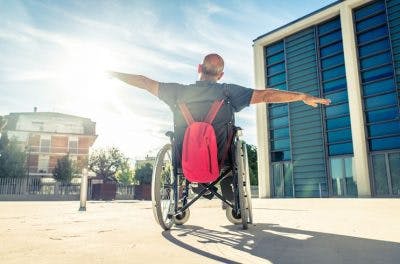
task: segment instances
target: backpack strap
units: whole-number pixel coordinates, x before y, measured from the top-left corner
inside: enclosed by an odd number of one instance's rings
[[[214,101],[205,119],[204,118],[204,122],[211,124],[214,120],[217,114],[224,102],[224,100],[219,101],[217,100],[215,101]]]
[[[180,109],[184,118],[185,118],[187,124],[190,125],[195,122],[192,115],[191,114],[186,104],[184,103],[180,103],[179,106]]]

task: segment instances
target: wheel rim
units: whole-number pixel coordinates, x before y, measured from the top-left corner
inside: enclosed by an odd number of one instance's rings
[[[167,223],[173,220],[168,219],[168,215],[173,209],[173,201],[174,197],[173,192],[173,184],[174,178],[173,180],[172,160],[171,149],[166,151],[164,156],[160,180],[160,187],[159,191],[160,195],[160,204],[163,222]]]
[[[251,187],[249,169],[248,156],[247,152],[246,143],[244,142],[243,141],[242,146],[244,154],[243,158],[244,162],[245,171],[245,175],[244,179],[245,183],[245,189],[247,197],[246,202],[246,206],[248,210],[247,213],[248,213],[249,223],[253,223],[252,209],[251,192]]]
[[[238,184],[239,198],[240,210],[242,221],[243,229],[247,229],[248,223],[247,210],[245,194],[245,189],[243,180],[245,175],[242,174],[244,174],[244,170],[243,159],[244,154],[242,141],[238,141],[237,144],[238,144],[236,150],[236,159],[238,168],[237,169],[237,174],[238,178],[237,180]]]
[[[153,172],[152,183],[152,191],[153,213],[157,222],[158,222],[163,229],[167,230],[172,226],[173,222],[173,217],[168,218],[168,214],[174,212],[174,190],[173,186],[174,180],[173,173],[172,160],[171,145],[167,143],[160,151],[157,156],[155,167]]]

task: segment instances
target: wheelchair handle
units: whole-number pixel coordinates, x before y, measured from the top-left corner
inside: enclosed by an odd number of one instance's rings
[[[171,142],[172,142],[174,136],[174,132],[170,131],[167,131],[165,134],[166,136],[170,138]]]

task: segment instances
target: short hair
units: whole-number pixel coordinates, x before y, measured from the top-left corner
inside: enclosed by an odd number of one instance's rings
[[[224,66],[224,62],[223,58],[219,55],[214,53],[210,54],[209,54],[204,57],[202,67],[202,73],[205,75],[212,76],[216,76],[223,72]]]

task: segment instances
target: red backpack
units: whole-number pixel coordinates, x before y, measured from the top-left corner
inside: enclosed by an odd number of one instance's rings
[[[185,132],[182,148],[182,167],[184,175],[190,182],[205,183],[214,181],[219,177],[218,152],[217,142],[214,129],[212,123],[216,116],[224,101],[224,100],[219,101],[214,101],[204,121],[200,122],[195,122],[185,103],[178,104],[188,125]]]

